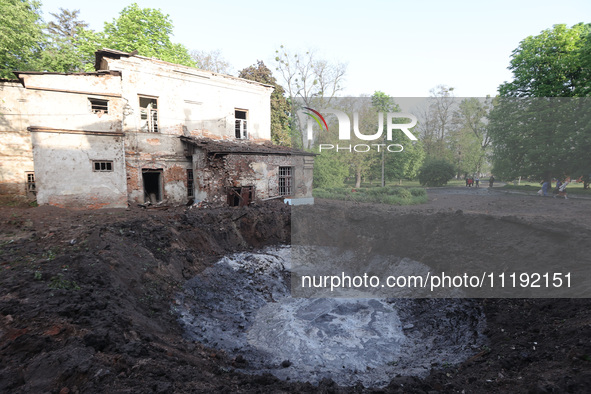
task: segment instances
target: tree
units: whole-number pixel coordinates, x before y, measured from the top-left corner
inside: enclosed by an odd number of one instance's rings
[[[451,159],[453,153],[448,148],[448,139],[453,126],[453,117],[456,101],[453,92],[455,88],[445,85],[439,85],[429,91],[431,95],[428,101],[428,106],[421,115],[421,122],[419,122],[419,129],[423,143],[426,155],[432,158],[442,158]]]
[[[584,48],[588,47],[590,25],[580,23],[569,28],[563,24],[554,25],[552,29],[546,29],[536,36],[530,36],[520,42],[519,46],[513,51],[509,68],[513,74],[513,81],[503,83],[499,88],[500,95],[504,97],[570,97],[585,96],[591,86],[591,79],[582,64],[586,61]]]
[[[392,98],[383,92],[379,91],[375,91],[371,98],[372,105],[378,112],[387,113],[399,111],[399,108]],[[382,150],[381,155],[381,187],[385,187],[386,174],[385,173],[385,150]],[[382,143],[386,143],[386,134],[384,129],[383,135]]]
[[[418,177],[422,186],[433,186],[437,187],[445,185],[450,180],[454,177],[455,173],[454,165],[445,160],[439,159],[435,159],[427,161],[421,168]]]
[[[398,144],[403,146],[403,150],[399,152],[387,152],[383,149],[380,154],[380,160],[375,160],[372,166],[371,173],[377,178],[381,179],[381,186],[384,187],[387,180],[400,182],[404,179],[414,179],[418,175],[418,171],[424,161],[425,155],[422,141],[410,141],[406,136],[401,133],[393,133],[392,140],[385,140],[386,134],[384,130],[384,139],[380,142],[385,145]],[[382,92],[376,91],[372,97],[372,104],[377,111],[383,112],[385,117],[387,112],[399,112],[400,108],[393,99]],[[406,119],[402,119],[394,118],[392,122],[404,124],[409,121]]]
[[[455,126],[449,135],[449,146],[454,155],[457,166],[458,175],[478,173],[482,171],[486,158],[489,153],[490,141],[487,125],[487,116],[491,107],[491,99],[467,98],[461,101],[457,110],[454,111],[453,122]]]
[[[95,37],[99,46],[127,52],[138,51],[139,55],[156,58],[168,62],[190,66],[195,66],[195,62],[189,54],[187,49],[181,44],[175,44],[170,40],[173,33],[173,24],[169,16],[164,14],[159,9],[141,8],[135,3],[121,10],[119,18],[104,24],[104,31]],[[92,35],[87,36],[92,42]]]
[[[591,49],[589,26],[581,23],[569,28],[564,25],[554,25],[552,29],[543,30],[538,36],[526,37],[514,51],[510,66],[515,80],[500,85],[499,90],[501,95],[490,114],[489,132],[493,146],[493,171],[504,177],[528,176],[551,181],[551,177],[562,177],[568,174],[572,177],[591,175],[591,162],[588,157],[591,146],[591,128],[588,100],[576,97],[588,95],[591,87],[587,49]]]
[[[565,176],[577,177],[591,174],[591,163],[589,156],[591,145],[591,112],[589,100],[581,98],[525,98],[499,98],[490,115],[489,132],[494,146],[493,155],[494,173],[505,178],[514,179],[520,176],[529,177],[550,181],[554,177],[561,178]]]
[[[44,41],[40,11],[41,4],[37,1],[25,0],[4,0],[0,2],[0,78],[15,78],[11,71],[18,70],[24,71],[35,69],[38,56]]]
[[[282,45],[279,50],[276,50],[276,69],[279,73],[284,84],[285,89],[291,98],[301,98],[306,106],[312,106],[312,98],[325,98],[329,103],[331,98],[335,97],[337,93],[343,89],[343,83],[346,70],[346,65],[343,63],[333,63],[318,57],[314,51],[309,50],[303,54],[290,52]]]
[[[352,113],[356,113],[358,117],[358,125],[359,131],[363,134],[375,134],[378,127],[378,110],[372,105],[372,101],[362,98],[360,99],[350,99],[338,100],[341,102],[348,103],[348,108],[343,112]],[[367,152],[342,152],[343,157],[348,165],[351,172],[355,179],[355,187],[360,188],[362,179],[368,174],[374,164],[379,161],[379,157],[378,153],[371,150]],[[349,142],[354,146],[358,144],[364,144],[368,141],[363,141],[354,135]]]
[[[239,72],[239,77],[274,86],[274,90],[271,96],[271,138],[273,142],[280,145],[291,146],[290,113],[290,107],[284,95],[285,91],[277,82],[270,69],[261,61],[257,61],[257,65],[252,65],[244,69]]]
[[[582,84],[580,84],[579,96],[587,97],[591,96],[591,27],[590,30],[584,38],[578,52],[578,56],[581,64],[582,69],[581,76]]]
[[[343,186],[345,179],[349,173],[349,168],[343,161],[343,155],[336,152],[326,151],[315,157],[314,166],[314,171],[313,188],[330,188]]]
[[[391,143],[397,143],[403,145],[404,149],[402,152],[385,154],[385,160],[384,167],[385,179],[391,181],[397,181],[401,182],[404,179],[415,179],[418,175],[420,169],[425,159],[425,154],[421,140],[412,142],[402,136],[398,136],[398,139],[394,139]]]
[[[88,24],[78,19],[79,10],[75,10],[71,11],[66,9],[60,8],[60,14],[51,13],[55,20],[48,23],[47,28],[47,32],[48,42],[44,45],[40,57],[38,70],[58,72],[79,72],[89,68],[94,64],[94,55],[84,53],[80,46],[81,38],[84,34]]]
[[[230,75],[233,73],[231,65],[223,57],[220,50],[208,51],[210,52],[204,51],[192,50],[190,54],[196,65],[200,69],[217,73]]]
[[[80,10],[75,10],[71,11],[66,9],[60,8],[60,14],[50,13],[56,20],[48,23],[47,28],[48,32],[52,35],[73,41],[79,33],[79,29],[84,29],[88,27],[87,23],[78,19]]]
[[[346,65],[338,62],[330,62],[317,56],[315,52],[309,50],[302,54],[291,52],[282,46],[276,52],[276,70],[292,106],[291,113],[295,114],[301,107],[312,107],[317,109],[328,108],[332,100],[343,88],[343,83],[346,71]],[[292,116],[292,122],[291,127],[293,140],[298,146],[301,139],[303,147],[308,148],[314,143],[298,135],[300,128],[296,125],[299,120],[297,116]]]

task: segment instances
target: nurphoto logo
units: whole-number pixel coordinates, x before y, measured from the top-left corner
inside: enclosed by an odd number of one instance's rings
[[[391,152],[402,152],[404,148],[401,144],[389,144],[385,141],[393,141],[393,130],[400,130],[412,141],[417,141],[417,137],[412,134],[409,129],[413,127],[417,124],[417,118],[413,115],[409,113],[399,112],[388,112],[386,115],[386,126],[384,129],[384,113],[379,111],[377,130],[374,134],[364,134],[360,131],[359,124],[359,112],[353,112],[353,133],[356,138],[363,141],[381,141],[381,143],[348,145],[330,144],[320,143],[319,148],[320,152],[329,150],[355,152],[367,152],[375,148],[378,152],[384,151]],[[300,119],[306,119],[305,125],[306,129],[304,134],[309,142],[314,140],[314,124],[317,124],[321,132],[329,132],[329,127],[324,117],[320,112],[309,107],[304,107],[304,110],[299,111]],[[325,114],[331,114],[336,116],[338,123],[338,137],[339,141],[351,141],[351,122],[349,116],[343,111],[331,108],[321,110]],[[398,123],[402,120],[410,120],[410,122]],[[307,114],[307,118],[302,117]],[[384,140],[384,130],[386,135]]]

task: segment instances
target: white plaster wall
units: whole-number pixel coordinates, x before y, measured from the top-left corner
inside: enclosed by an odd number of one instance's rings
[[[19,82],[0,82],[0,194],[9,194],[26,195],[27,172],[34,171],[32,148],[30,135],[23,121],[22,113],[25,109],[25,90]]]
[[[33,150],[38,193],[37,200],[40,205],[47,204],[68,207],[88,207],[93,208],[116,207],[127,207],[127,189],[124,154],[122,137],[53,133],[33,132],[32,136]],[[113,172],[93,172],[93,160],[107,160],[113,162]]]
[[[221,137],[234,138],[234,109],[248,110],[249,139],[257,139],[270,140],[270,96],[272,88],[236,78],[203,71],[196,69],[138,57],[117,59],[106,59],[110,70],[118,70],[122,72],[122,86],[123,96],[128,105],[123,126],[125,131],[137,131],[140,127],[140,111],[138,95],[154,96],[158,98],[158,113],[160,134],[196,135],[203,131]]]
[[[20,77],[23,78],[25,86],[29,89],[37,89],[66,90],[80,92],[90,92],[98,94],[110,94],[117,93],[120,88],[120,77],[115,75],[103,74],[84,74],[80,75],[70,74],[20,74]]]
[[[15,131],[27,129],[22,120],[22,114],[26,109],[25,99],[26,91],[19,82],[0,82],[0,131]]]
[[[60,129],[102,131],[121,131],[123,104],[121,97],[104,96],[100,94],[120,94],[120,77],[109,75],[94,76],[90,75],[79,76],[73,75],[59,75],[48,74],[44,75],[22,75],[25,82],[26,94],[23,99],[21,110],[22,117],[21,121],[25,128],[29,126],[36,126]],[[96,114],[91,112],[89,101],[89,97],[109,100],[109,114]],[[66,90],[71,92],[55,91],[51,89]]]
[[[181,204],[188,200],[187,193],[187,189],[183,181],[174,181],[165,183],[164,187],[164,191],[166,198],[166,200],[174,204]]]

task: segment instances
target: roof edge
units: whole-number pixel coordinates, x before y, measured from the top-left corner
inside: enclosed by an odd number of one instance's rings
[[[95,51],[95,70],[99,71],[101,61],[103,57],[107,57],[115,59],[119,59],[123,57],[136,57],[140,59],[156,62],[171,66],[193,70],[222,78],[227,78],[241,81],[268,88],[275,89],[273,85],[266,84],[259,82],[234,76],[201,69],[176,63],[169,62],[156,58],[139,55],[137,51],[134,51],[130,53],[106,48]]]

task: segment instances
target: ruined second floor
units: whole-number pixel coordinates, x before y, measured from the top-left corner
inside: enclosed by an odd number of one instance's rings
[[[270,97],[272,87],[255,82],[112,50],[103,50],[96,53],[97,72],[68,74],[37,72],[15,72],[19,82],[8,81],[0,82],[1,103],[0,122],[0,131],[21,131],[31,127],[51,129],[91,131],[98,132],[155,133],[162,135],[210,137],[218,139],[259,140],[270,140]]]

